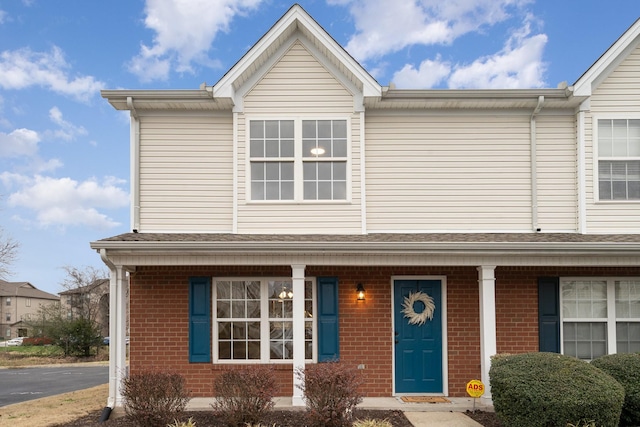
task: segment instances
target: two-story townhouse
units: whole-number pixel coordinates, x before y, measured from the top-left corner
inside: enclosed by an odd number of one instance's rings
[[[294,370],[335,358],[363,369],[366,396],[434,395],[465,396],[465,383],[479,377],[487,384],[492,354],[553,350],[588,360],[607,353],[640,351],[640,21],[636,23],[571,86],[549,89],[511,90],[402,90],[379,85],[326,31],[296,4],[215,84],[194,90],[105,90],[102,94],[114,108],[131,112],[132,232],[90,243],[111,270],[111,352],[109,406],[121,404],[120,381],[125,372],[126,282],[130,280],[130,373],[149,367],[179,369],[195,396],[212,396],[215,376],[235,366],[259,363],[275,367],[281,395],[303,404]]]
[[[26,337],[30,335],[28,324],[29,321],[36,318],[41,307],[53,303],[58,303],[60,299],[58,296],[39,290],[35,286],[28,282],[8,282],[0,279],[0,339],[9,339],[15,337]]]

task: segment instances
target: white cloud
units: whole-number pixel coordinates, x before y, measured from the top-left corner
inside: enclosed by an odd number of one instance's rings
[[[399,88],[430,88],[436,86],[449,76],[451,69],[451,63],[443,62],[439,57],[434,60],[426,60],[421,63],[418,69],[409,64],[405,65],[402,69],[394,74],[392,81]]]
[[[543,34],[531,35],[530,23],[525,23],[524,27],[511,36],[501,51],[492,56],[481,58],[468,65],[456,67],[449,80],[449,87],[454,89],[459,88],[505,88],[509,89],[522,88],[536,88],[545,86],[544,77],[546,66],[542,59],[545,46],[547,42],[547,36]]]
[[[37,154],[38,150],[38,143],[40,142],[40,138],[37,132],[27,129],[21,128],[15,130],[8,134],[0,132],[0,158],[7,157],[33,156]]]
[[[0,24],[3,24],[5,21],[7,16],[7,12],[2,10],[0,10]]]
[[[65,61],[64,54],[60,48],[54,46],[50,52],[34,52],[28,48],[11,51],[0,52],[0,88],[7,89],[22,89],[34,86],[40,86],[57,93],[72,97],[82,101],[86,101],[98,93],[104,84],[91,76],[70,76],[69,71],[70,65]]]
[[[81,126],[77,126],[63,119],[62,112],[58,108],[54,106],[49,111],[49,117],[51,121],[58,125],[60,129],[54,131],[53,133],[55,137],[65,140],[69,141],[75,139],[79,135],[87,135],[87,132],[85,128]]]
[[[390,4],[388,0],[332,0],[332,4],[348,5],[353,18],[357,32],[351,37],[346,48],[354,57],[361,61],[382,56],[391,52],[395,52],[412,45],[450,44],[457,38],[470,32],[480,31],[484,28],[506,20],[510,15],[510,10],[523,6],[533,0],[397,0]]]
[[[167,79],[172,68],[179,72],[192,72],[192,62],[209,66],[217,64],[206,56],[218,32],[228,30],[228,26],[235,16],[243,14],[257,7],[263,0],[146,0],[145,14],[145,26],[155,32],[153,44],[149,46],[142,44],[138,55],[133,58],[128,65],[130,71],[144,81],[162,80]]]
[[[35,212],[37,221],[40,227],[59,226],[85,226],[102,229],[115,227],[119,224],[97,209],[113,209],[125,207],[129,204],[128,193],[120,187],[124,181],[111,177],[105,178],[101,183],[92,178],[81,183],[70,178],[54,178],[37,175],[30,179],[18,176],[0,176],[0,179],[22,183],[22,188],[9,196],[7,200],[10,206],[26,208]]]

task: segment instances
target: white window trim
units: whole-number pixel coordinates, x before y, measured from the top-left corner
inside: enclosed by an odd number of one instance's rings
[[[270,359],[270,347],[269,343],[270,339],[268,301],[268,281],[288,281],[293,282],[292,277],[214,277],[212,280],[212,313],[211,317],[212,327],[212,360],[214,364],[229,364],[233,365],[246,364],[292,364],[294,359]],[[218,328],[216,286],[217,281],[260,281],[261,285],[260,290],[260,331],[261,355],[260,359],[220,359],[218,351]],[[312,324],[313,332],[313,338],[312,359],[306,359],[305,363],[317,363],[317,357],[318,336],[317,313],[317,282],[315,277],[305,277],[305,282],[310,280],[312,288],[313,317],[309,320]]]
[[[559,277],[559,298],[560,320],[560,346],[561,354],[565,354],[564,343],[564,322],[566,322],[606,323],[606,354],[617,354],[617,349],[616,322],[617,322],[615,302],[615,281],[626,281],[631,280],[640,281],[640,277],[631,276],[627,277],[608,276],[606,277],[590,277]],[[607,281],[607,318],[565,318],[563,311],[563,299],[562,284],[567,281]],[[640,318],[626,318],[623,320],[631,322],[640,322]]]
[[[352,129],[351,116],[343,115],[306,114],[302,115],[262,116],[264,115],[245,116],[245,189],[245,203],[250,204],[276,204],[280,205],[293,204],[350,204],[352,199]],[[347,147],[346,168],[346,199],[334,200],[304,200],[303,185],[302,124],[302,120],[345,120],[347,129]],[[251,167],[250,144],[250,121],[275,120],[279,121],[294,120],[294,200],[252,200],[251,189]],[[282,158],[283,162],[291,158]],[[343,161],[337,157],[335,161]],[[328,157],[325,161],[332,161]],[[269,160],[276,161],[273,157]]]
[[[593,192],[594,202],[597,204],[636,204],[640,203],[640,200],[601,200],[599,196],[599,164],[600,158],[599,151],[598,120],[640,120],[640,114],[621,113],[613,115],[608,114],[604,115],[593,115],[591,124],[592,130],[592,137],[593,159],[592,167],[593,175]]]

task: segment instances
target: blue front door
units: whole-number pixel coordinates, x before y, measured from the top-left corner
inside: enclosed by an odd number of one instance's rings
[[[412,280],[394,280],[394,293],[395,375],[395,393],[443,393],[442,337],[442,313],[441,280]],[[405,300],[413,294],[415,300],[409,310]],[[425,318],[424,312],[429,310],[429,305],[433,310],[432,319]]]

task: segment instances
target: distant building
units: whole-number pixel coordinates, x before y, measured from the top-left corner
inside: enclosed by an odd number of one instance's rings
[[[89,285],[65,291],[60,293],[60,298],[61,304],[70,319],[76,318],[84,316],[97,322],[102,336],[109,336],[109,279],[99,279]]]
[[[31,335],[26,323],[36,316],[41,306],[59,302],[60,298],[57,296],[40,290],[28,282],[7,282],[0,279],[0,339],[8,339],[16,337],[25,337]]]

